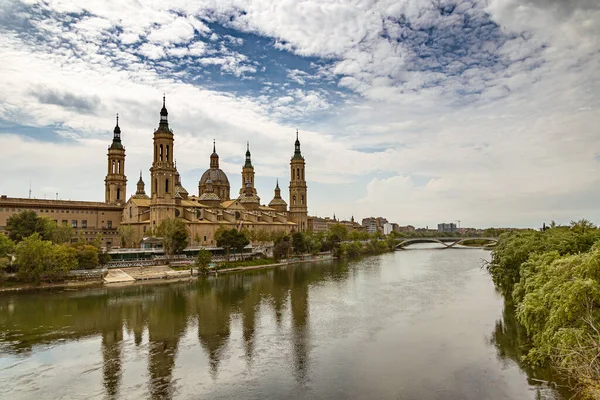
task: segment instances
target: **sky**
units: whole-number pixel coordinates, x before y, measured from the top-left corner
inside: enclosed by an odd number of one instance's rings
[[[248,140],[256,175],[256,187],[263,203],[270,202],[278,178],[284,199],[288,198],[289,167],[297,128],[306,162],[309,214],[347,219],[381,215],[398,224],[433,227],[438,223],[460,221],[462,227],[538,227],[552,220],[565,224],[584,217],[600,224],[600,3],[596,0],[267,0],[84,0],[0,0],[0,194],[27,198],[31,181],[32,197],[103,201],[106,154],[118,112],[127,159],[128,195],[134,194],[140,170],[147,183],[152,159],[152,133],[157,127],[164,92],[175,137],[174,153],[184,186],[192,194],[197,193],[199,176],[208,168],[213,139],[234,194],[241,186],[241,169]]]

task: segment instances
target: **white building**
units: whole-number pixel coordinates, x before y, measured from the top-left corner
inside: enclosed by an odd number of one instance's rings
[[[393,225],[390,223],[386,223],[383,225],[384,235],[389,235],[393,230]]]

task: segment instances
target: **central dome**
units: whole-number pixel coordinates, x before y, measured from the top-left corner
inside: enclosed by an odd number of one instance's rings
[[[203,173],[199,182],[199,196],[201,196],[207,192],[208,188],[207,183],[211,183],[212,192],[216,194],[220,199],[222,201],[226,201],[230,200],[230,184],[228,179],[225,173],[221,169],[217,168],[210,168]]]
[[[219,158],[216,149],[215,143],[213,141],[213,152],[210,157],[210,168],[203,173],[199,182],[199,197],[200,197],[207,192],[215,193],[221,201],[226,201],[230,200],[230,184],[226,175],[219,167]],[[211,184],[210,188],[206,185],[210,183]]]
[[[227,177],[225,173],[221,169],[215,168],[211,168],[206,170],[201,177],[200,181],[200,185],[205,185],[209,178],[212,181],[213,185],[221,183],[221,184],[225,184],[229,186],[229,182]]]

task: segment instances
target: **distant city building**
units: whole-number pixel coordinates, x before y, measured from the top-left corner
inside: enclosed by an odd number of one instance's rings
[[[393,226],[394,224],[389,223],[385,223],[383,227],[384,231],[384,235],[389,235],[393,230]]]
[[[399,226],[398,228],[398,232],[415,232],[415,227],[411,225],[406,225],[408,226]]]
[[[362,226],[366,229],[368,233],[372,234],[378,231],[380,231],[383,235],[384,231],[384,225],[389,222],[386,218],[380,217],[374,218],[376,217],[370,217],[368,218],[363,218],[362,222]]]
[[[452,233],[457,232],[457,225],[453,223],[441,223],[439,224],[438,225],[438,231],[441,232],[448,232]]]

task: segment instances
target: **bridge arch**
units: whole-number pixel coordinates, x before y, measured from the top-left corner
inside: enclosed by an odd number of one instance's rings
[[[432,237],[430,238],[407,238],[400,241],[395,247],[396,250],[401,250],[413,244],[424,243],[437,243],[443,245],[442,249],[452,248],[465,242],[477,240],[481,241],[485,241],[489,243],[479,246],[470,246],[470,248],[489,248],[489,246],[497,243],[498,239],[490,237]]]

